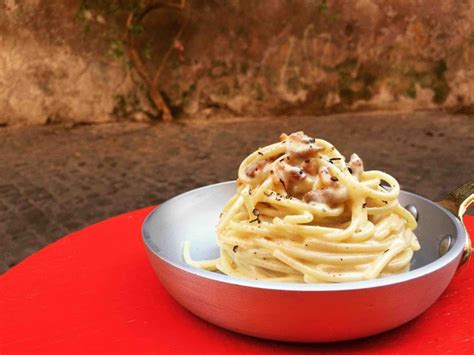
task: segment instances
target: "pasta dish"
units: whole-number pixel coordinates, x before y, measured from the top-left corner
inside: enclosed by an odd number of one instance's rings
[[[320,283],[327,282],[345,282],[374,279],[408,271],[413,254],[420,246],[413,231],[416,227],[416,220],[398,201],[400,189],[398,182],[390,175],[380,171],[365,171],[362,159],[354,153],[347,162],[334,146],[325,140],[310,138],[301,131],[290,135],[282,134],[279,142],[259,149],[244,159],[239,168],[236,193],[225,205],[216,228],[220,257],[214,260],[196,261],[190,257],[190,243],[184,245],[184,259],[190,265],[244,279],[290,282]]]

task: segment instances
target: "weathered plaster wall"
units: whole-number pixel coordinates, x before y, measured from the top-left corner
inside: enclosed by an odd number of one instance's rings
[[[161,75],[160,89],[177,116],[247,115],[296,114],[382,109],[410,110],[443,108],[474,112],[474,0],[426,0],[282,1],[216,1],[194,0],[189,5],[189,22],[179,43],[170,43],[184,15],[172,10],[159,10],[146,17],[143,27],[136,28],[136,36],[143,58],[147,61],[150,74],[154,71],[169,45],[174,47]],[[34,124],[58,121],[103,121],[119,119],[145,119],[153,115],[153,109],[147,99],[145,88],[130,66],[123,46],[126,15],[137,5],[133,2],[93,1],[0,0],[0,124]]]

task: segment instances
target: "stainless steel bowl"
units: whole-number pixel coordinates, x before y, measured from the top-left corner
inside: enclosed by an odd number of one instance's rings
[[[243,280],[218,273],[206,271],[187,265],[182,258],[183,242],[192,241],[192,257],[197,260],[214,258],[219,255],[214,228],[224,204],[235,192],[235,182],[226,182],[197,189],[177,196],[159,206],[145,220],[142,231],[149,259],[157,275],[168,292],[183,306],[198,316],[212,323],[237,332],[261,338],[299,342],[326,342],[352,339],[376,334],[398,326],[414,318],[430,307],[446,288],[463,258],[467,258],[470,248],[467,232],[458,218],[446,209],[427,199],[412,193],[401,191],[400,202],[418,213],[418,226],[416,233],[423,248],[415,254],[410,272],[381,279],[337,284],[293,284]],[[458,191],[442,204],[457,209],[462,195]],[[467,187],[471,198],[473,183]]]

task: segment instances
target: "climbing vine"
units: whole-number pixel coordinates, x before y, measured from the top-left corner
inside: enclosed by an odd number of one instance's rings
[[[107,45],[106,56],[113,60],[124,62],[127,68],[137,73],[144,85],[156,114],[147,112],[149,117],[166,121],[171,121],[173,116],[160,88],[160,77],[173,50],[182,51],[182,45],[179,40],[189,21],[189,7],[186,0],[176,0],[162,1],[158,0],[126,1],[83,0],[75,14],[74,19],[77,23],[82,24],[84,33],[91,35],[93,23],[106,24],[106,18],[114,19],[108,23],[107,30],[96,35],[102,36]],[[169,45],[160,55],[161,59],[158,63],[153,63],[152,49],[149,44],[140,44],[138,40],[145,32],[143,22],[148,15],[165,9],[176,11],[180,16],[180,24]],[[125,115],[128,104],[126,97],[115,98],[116,104],[114,114]]]
[[[171,121],[173,118],[170,110],[159,90],[159,80],[165,64],[171,52],[175,47],[189,20],[189,16],[186,13],[186,4],[185,0],[181,0],[177,3],[159,1],[151,3],[137,11],[131,11],[128,16],[126,24],[126,46],[128,56],[133,67],[147,86],[149,95],[160,117],[164,121]],[[166,51],[161,61],[154,72],[148,71],[144,62],[146,57],[150,58],[149,53],[147,56],[147,51],[140,51],[137,47],[136,40],[136,36],[142,33],[144,29],[142,22],[147,15],[154,11],[165,8],[177,10],[184,13],[184,18],[180,26],[173,39],[172,43]]]

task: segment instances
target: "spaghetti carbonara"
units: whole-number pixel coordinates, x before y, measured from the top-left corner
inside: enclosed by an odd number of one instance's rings
[[[220,249],[220,257],[214,260],[195,261],[190,258],[190,244],[186,243],[184,249],[184,259],[188,264],[209,270],[218,270],[225,274],[245,279],[309,283],[344,282],[373,279],[408,271],[413,254],[420,246],[413,231],[416,227],[416,220],[398,201],[400,186],[393,177],[381,171],[364,171],[362,160],[354,153],[348,162],[328,141],[308,137],[302,131],[288,135],[282,134],[279,142],[259,149],[248,156],[239,167],[236,194],[228,201],[223,210],[217,228],[217,242]]]

